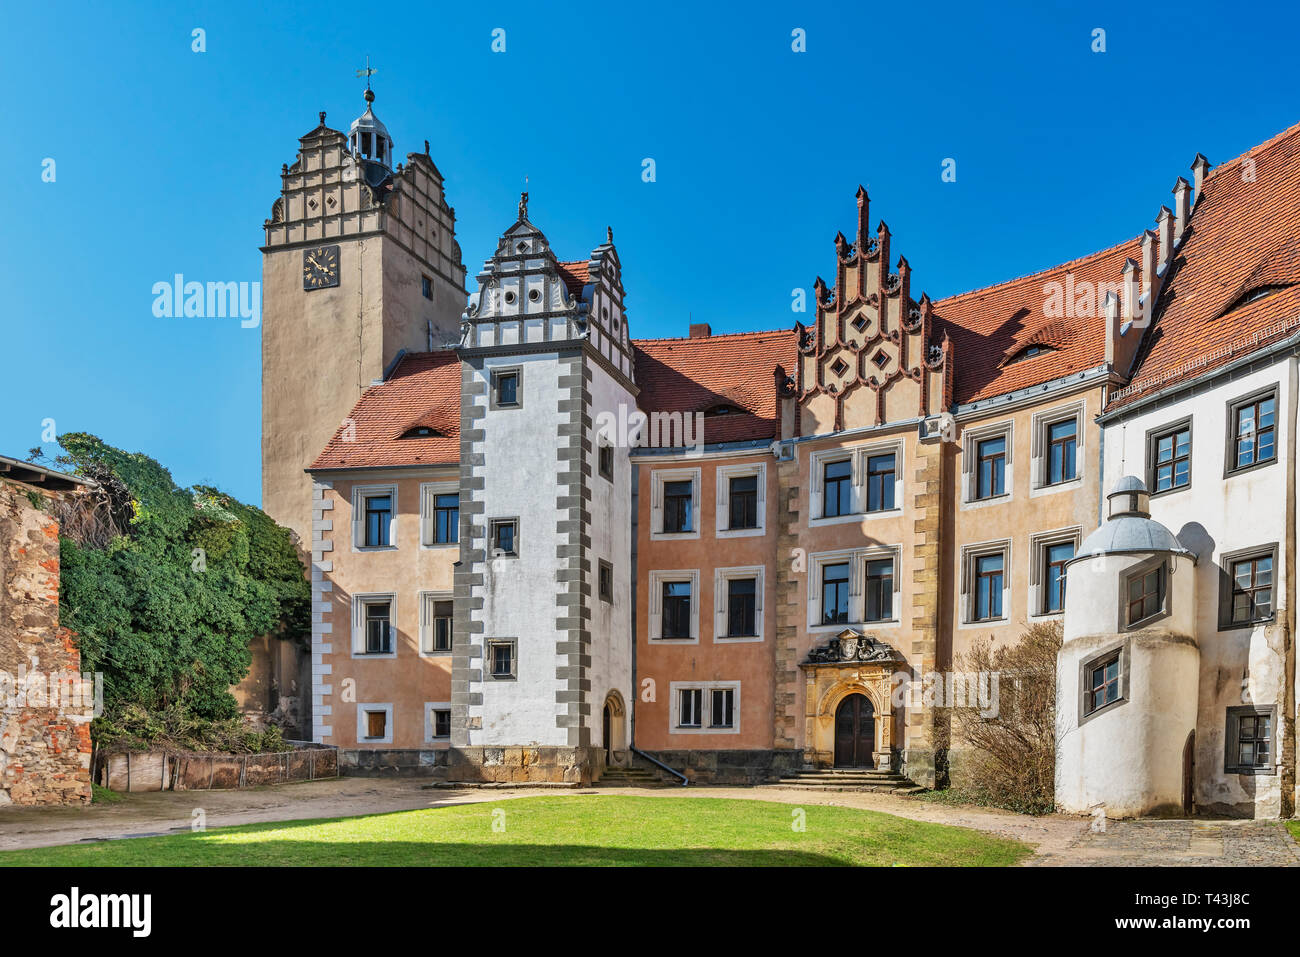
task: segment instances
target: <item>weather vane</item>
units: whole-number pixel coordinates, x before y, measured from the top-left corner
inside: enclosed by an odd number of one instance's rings
[[[368,55],[366,55],[366,68],[356,70],[356,77],[365,77],[367,81],[367,89],[370,90],[370,76],[376,73],[376,69],[370,67]]]

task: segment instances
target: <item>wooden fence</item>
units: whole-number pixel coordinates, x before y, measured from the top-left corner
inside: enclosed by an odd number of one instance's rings
[[[115,791],[133,792],[177,790],[233,789],[338,777],[337,749],[314,747],[282,752],[253,754],[145,752],[115,752],[104,755],[96,776],[97,782]]]

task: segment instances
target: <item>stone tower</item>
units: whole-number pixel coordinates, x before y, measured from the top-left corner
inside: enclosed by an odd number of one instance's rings
[[[394,142],[373,111],[374,93],[367,87],[365,112],[352,123],[348,135],[327,127],[323,111],[318,126],[301,138],[297,160],[281,169],[281,193],[264,225],[262,364],[262,507],[274,520],[293,529],[304,543],[311,540],[311,484],[304,470],[340,427],[361,393],[385,374],[401,351],[426,351],[456,342],[466,298],[461,252],[455,238],[455,213],[444,198],[443,177],[427,152],[407,154],[406,163],[392,167]]]
[[[632,352],[624,312],[619,260],[610,235],[585,261],[559,262],[542,232],[529,221],[526,194],[521,196],[517,221],[506,231],[478,278],[479,288],[466,309],[462,347],[460,565],[455,574],[451,712],[452,777],[460,779],[589,781],[605,755],[605,725],[615,750],[625,741],[631,691],[632,489],[627,444],[599,431],[599,425],[635,408]]]

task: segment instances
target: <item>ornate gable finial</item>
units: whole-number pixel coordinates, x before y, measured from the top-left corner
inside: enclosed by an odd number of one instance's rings
[[[322,128],[325,124],[326,116],[326,111],[322,110],[323,111],[319,111],[319,121]]]
[[[518,217],[520,221],[526,221],[528,214],[528,203],[529,193],[525,191],[520,193],[520,199],[518,207]]]
[[[423,142],[424,142],[424,154],[426,157],[430,155],[430,146],[429,142],[426,138]]]
[[[613,237],[612,226],[607,226],[607,244],[613,244]]]

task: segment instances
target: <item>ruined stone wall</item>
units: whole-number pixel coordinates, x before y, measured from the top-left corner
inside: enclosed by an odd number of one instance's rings
[[[90,803],[90,709],[77,699],[73,709],[51,694],[50,675],[69,677],[80,674],[80,657],[70,632],[58,624],[59,544],[57,521],[47,511],[49,499],[21,485],[0,481],[0,804],[39,805]],[[53,688],[69,688],[66,680]]]

